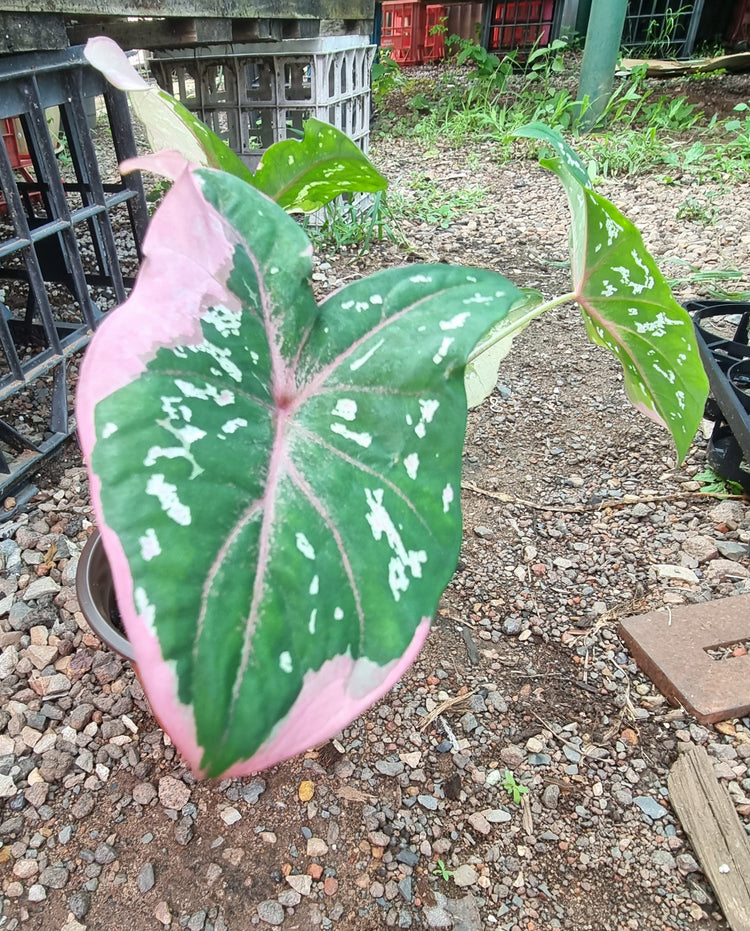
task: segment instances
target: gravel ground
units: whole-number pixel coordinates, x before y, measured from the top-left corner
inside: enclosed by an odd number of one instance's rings
[[[722,929],[728,927],[672,809],[667,790],[668,769],[681,750],[704,744],[746,827],[750,813],[750,719],[705,728],[663,698],[637,669],[616,633],[620,616],[750,592],[750,513],[747,502],[702,496],[693,476],[705,466],[705,439],[700,435],[681,468],[666,436],[630,409],[609,355],[589,345],[575,310],[561,307],[525,331],[502,367],[498,389],[470,418],[465,453],[465,539],[458,570],[442,601],[427,645],[413,669],[384,700],[325,747],[249,779],[196,784],[153,719],[133,671],[89,633],[75,599],[76,558],[92,528],[87,480],[74,445],[34,479],[40,491],[25,509],[0,525],[0,929],[54,931],[184,928],[194,931],[240,931],[254,925],[301,929],[451,928],[455,931],[569,929]],[[518,283],[552,294],[566,290],[566,213],[558,182],[530,161],[496,166],[489,146],[469,153],[392,140],[374,145],[373,158],[406,197],[416,171],[444,192],[481,189],[481,206],[441,227],[417,205],[404,229],[410,250],[383,242],[361,257],[342,251],[318,257],[314,281],[321,295],[369,270],[409,259],[459,261],[498,268]],[[690,262],[700,269],[745,268],[750,214],[747,185],[700,187],[643,178],[607,184],[603,191],[643,228],[656,256]],[[717,210],[720,219],[711,226],[676,218],[688,196]],[[507,769],[526,791],[516,801],[503,786]],[[678,298],[702,296],[699,286],[684,285]]]

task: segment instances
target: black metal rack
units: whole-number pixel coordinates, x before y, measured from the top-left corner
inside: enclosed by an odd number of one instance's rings
[[[710,383],[710,396],[706,409],[707,416],[715,422],[708,449],[709,466],[725,478],[739,483],[750,492],[750,347],[748,343],[748,332],[750,328],[750,303],[705,300],[688,302],[685,307],[692,314],[702,361]]]
[[[103,312],[102,305],[123,302],[134,276],[123,274],[112,218],[118,216],[117,235],[128,239],[139,257],[148,217],[143,189],[138,173],[106,183],[102,178],[89,126],[91,102],[103,95],[116,161],[137,155],[126,96],[109,85],[85,60],[79,48],[6,57],[0,60],[0,119],[18,117],[31,163],[21,178],[5,145],[0,145],[0,184],[4,198],[0,260],[0,495],[6,496],[40,460],[59,447],[73,430],[68,372],[69,360],[86,345]],[[65,139],[64,166],[48,126],[50,108],[59,108],[61,132]]]
[[[679,0],[629,0],[622,37],[622,45],[629,50],[653,57],[676,58],[689,58],[693,51],[704,5],[704,0],[695,0],[691,3],[683,3]]]

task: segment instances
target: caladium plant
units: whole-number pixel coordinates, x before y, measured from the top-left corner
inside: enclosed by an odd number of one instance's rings
[[[108,314],[88,348],[78,381],[77,426],[90,474],[94,509],[112,570],[120,612],[136,654],[140,676],[155,713],[197,776],[242,775],[274,764],[334,735],[388,690],[415,659],[458,557],[462,532],[460,505],[461,457],[467,410],[464,382],[467,357],[473,356],[466,382],[478,398],[496,378],[496,361],[519,328],[558,300],[546,304],[494,272],[438,264],[389,269],[347,286],[317,305],[311,292],[312,248],[302,229],[283,209],[234,172],[186,164],[173,155],[147,157],[131,167],[151,167],[175,179],[150,224],[141,271],[128,302]],[[630,395],[646,412],[668,424],[682,456],[698,424],[707,390],[689,319],[672,298],[633,226],[593,191],[573,151],[543,128],[533,127],[527,132],[548,137],[559,154],[546,164],[561,177],[573,209],[573,291],[559,300],[578,300],[591,338],[609,347],[622,362]]]

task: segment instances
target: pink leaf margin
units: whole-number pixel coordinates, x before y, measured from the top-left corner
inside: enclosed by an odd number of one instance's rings
[[[161,347],[197,344],[202,341],[201,316],[209,304],[220,302],[231,309],[239,309],[238,299],[224,286],[231,265],[233,249],[231,233],[223,218],[204,201],[196,175],[176,152],[131,161],[131,168],[151,167],[176,179],[173,187],[152,220],[143,244],[144,258],[138,280],[148,279],[149,287],[136,287],[127,301],[107,315],[94,335],[82,362],[76,396],[76,417],[80,445],[89,470],[92,504],[114,579],[117,598],[124,626],[135,652],[139,677],[160,722],[196,774],[200,774],[200,750],[196,741],[192,710],[176,702],[177,689],[173,668],[163,660],[159,644],[134,606],[132,575],[118,535],[106,525],[100,499],[101,481],[89,466],[95,442],[95,407],[101,400],[138,378]]]
[[[104,75],[111,84],[123,91],[143,91],[149,89],[149,85],[137,72],[129,62],[126,54],[111,38],[100,36],[88,40],[83,53],[87,61]]]

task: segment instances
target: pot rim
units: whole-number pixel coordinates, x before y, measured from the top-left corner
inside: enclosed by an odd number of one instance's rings
[[[80,608],[90,628],[109,648],[131,662],[135,660],[135,654],[129,640],[113,626],[108,613],[104,614],[103,605],[114,595],[114,585],[100,533],[96,527],[90,535],[80,555],[76,573],[76,592]]]

